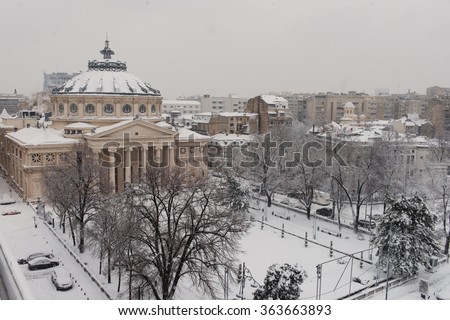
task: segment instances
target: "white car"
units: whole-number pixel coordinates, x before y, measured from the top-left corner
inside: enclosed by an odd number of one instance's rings
[[[53,270],[51,274],[51,279],[57,290],[67,290],[71,289],[73,285],[73,281],[71,277],[71,276],[67,270],[61,267],[58,267]]]
[[[53,253],[47,252],[37,252],[31,254],[27,257],[23,259],[19,259],[18,262],[20,264],[27,264],[27,262],[32,260],[36,258],[43,257],[50,258],[50,259],[54,258],[54,257]]]

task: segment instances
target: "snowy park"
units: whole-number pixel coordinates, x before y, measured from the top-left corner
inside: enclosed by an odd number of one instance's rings
[[[245,264],[245,286],[230,279],[227,283],[217,284],[226,288],[223,292],[223,299],[252,299],[254,291],[263,281],[269,267],[275,263],[297,265],[304,269],[307,275],[302,285],[300,299],[311,300],[333,300],[345,298],[357,299],[356,291],[363,293],[374,289],[364,289],[380,282],[381,291],[370,295],[370,299],[385,299],[385,290],[382,285],[386,278],[386,273],[376,267],[376,252],[369,244],[370,233],[366,229],[356,235],[350,225],[351,214],[344,210],[341,218],[343,225],[340,231],[336,223],[313,214],[310,220],[298,209],[282,203],[283,196],[277,195],[271,208],[267,208],[262,200],[252,200],[249,218],[252,222],[248,233],[241,241],[241,252],[235,264]],[[69,269],[74,281],[74,289],[62,292],[56,290],[50,280],[50,269],[38,271],[30,271],[24,266],[16,265],[24,275],[27,283],[36,299],[60,299],[64,300],[99,299],[128,299],[127,285],[124,281],[118,293],[117,271],[113,272],[112,282],[108,285],[105,273],[99,274],[99,261],[89,250],[81,255],[73,245],[69,233],[63,234],[56,220],[54,226],[37,215],[34,207],[21,201],[2,179],[0,186],[1,193],[6,197],[11,196],[17,203],[5,206],[1,210],[18,210],[21,214],[0,216],[0,232],[17,260],[32,253],[41,251],[52,252],[60,262],[60,266]],[[450,284],[448,277],[449,265],[445,264],[433,274],[421,269],[419,276],[399,286],[389,289],[389,299],[421,299],[419,291],[419,279],[426,279],[430,287],[430,299],[436,299],[436,293]],[[195,290],[188,281],[183,281],[180,285],[175,298],[184,300],[211,299],[200,290]],[[374,214],[383,209],[381,205],[372,208]],[[149,299],[143,292],[141,298]],[[320,275],[317,271],[320,264]],[[320,206],[314,206],[314,211]]]

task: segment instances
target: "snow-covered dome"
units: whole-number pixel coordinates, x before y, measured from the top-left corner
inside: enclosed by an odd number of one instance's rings
[[[136,95],[140,95],[161,96],[159,90],[154,89],[146,82],[127,72],[126,62],[110,59],[114,53],[109,47],[109,41],[106,40],[104,49],[99,52],[103,54],[103,59],[89,61],[87,71],[76,76],[69,80],[61,86],[53,90],[53,94],[101,94]]]
[[[352,102],[348,102],[344,105],[344,109],[346,110],[350,110],[350,109],[354,110],[355,108],[354,104]]]

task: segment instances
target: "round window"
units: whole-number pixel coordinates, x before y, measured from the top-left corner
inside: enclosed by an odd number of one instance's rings
[[[142,113],[146,113],[147,109],[146,105],[142,104],[139,106],[139,112]]]
[[[106,104],[104,107],[104,112],[108,114],[109,114],[113,113],[114,109],[113,105],[111,104]]]
[[[89,114],[91,114],[95,112],[95,108],[93,104],[87,104],[85,107],[85,112]]]
[[[59,112],[59,113],[63,113],[64,111],[64,105],[63,104],[59,104],[59,108],[58,106],[59,110],[58,108]]]
[[[78,109],[77,105],[73,103],[70,105],[70,112],[73,113],[77,113]]]
[[[153,104],[151,107],[151,112],[154,113],[156,112],[156,106]]]
[[[123,111],[123,113],[127,114],[131,113],[132,109],[130,105],[129,104],[125,104],[122,109]]]

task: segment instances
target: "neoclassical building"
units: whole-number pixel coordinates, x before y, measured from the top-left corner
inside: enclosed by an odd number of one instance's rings
[[[126,183],[137,182],[146,171],[158,166],[173,168],[177,166],[189,171],[194,176],[207,176],[207,152],[205,148],[210,138],[183,128],[177,128],[165,122],[161,115],[162,96],[159,91],[127,71],[126,62],[111,59],[114,53],[109,47],[109,41],[106,39],[104,49],[100,51],[104,59],[88,61],[88,71],[77,75],[69,80],[60,87],[54,89],[51,96],[52,115],[50,123],[39,121],[24,128],[11,130],[4,136],[1,146],[0,166],[11,185],[25,200],[32,201],[43,195],[42,174],[42,167],[58,164],[62,154],[71,151],[74,144],[84,140],[97,155],[100,162],[107,165],[109,172],[107,179],[116,193],[122,191]]]

